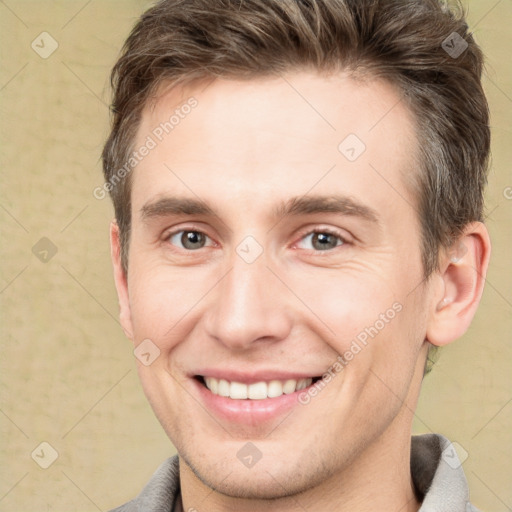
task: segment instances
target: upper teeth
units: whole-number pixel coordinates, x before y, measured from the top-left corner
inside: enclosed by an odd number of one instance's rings
[[[222,379],[218,379],[211,377],[205,377],[204,379],[207,387],[211,392],[217,395],[234,399],[262,399],[278,397],[284,394],[290,394],[298,390],[302,390],[312,384],[312,378],[306,378],[297,380],[291,379],[284,381],[274,380],[267,382],[263,381],[250,384],[245,384],[237,382],[232,382]]]

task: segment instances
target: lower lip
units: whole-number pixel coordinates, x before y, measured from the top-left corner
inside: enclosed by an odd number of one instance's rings
[[[278,418],[287,413],[296,406],[300,405],[298,398],[299,394],[309,391],[309,387],[294,392],[290,394],[284,394],[278,397],[258,400],[250,399],[234,399],[213,394],[209,389],[196,379],[192,379],[196,386],[203,402],[209,410],[216,416],[231,423],[236,423],[246,425],[258,425]]]

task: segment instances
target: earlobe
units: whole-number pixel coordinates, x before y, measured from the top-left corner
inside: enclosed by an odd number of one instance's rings
[[[120,322],[126,336],[133,341],[133,331],[131,319],[131,314],[127,281],[127,277],[122,264],[121,253],[121,245],[119,229],[117,222],[113,220],[110,226],[111,257],[114,271],[114,277],[118,298],[120,310]]]
[[[476,222],[468,225],[459,239],[441,255],[438,273],[439,279],[435,282],[427,329],[427,340],[435,346],[443,346],[455,340],[464,334],[468,328],[477,310],[482,294],[490,256],[490,239],[486,228],[482,222]]]

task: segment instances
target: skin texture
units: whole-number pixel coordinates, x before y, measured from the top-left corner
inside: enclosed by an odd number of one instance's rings
[[[144,112],[136,146],[142,145],[153,130],[192,95],[199,103],[133,170],[132,221],[128,275],[121,270],[118,229],[114,221],[111,228],[112,253],[123,328],[136,347],[148,338],[160,349],[160,355],[149,367],[137,362],[142,386],[158,418],[180,454],[183,509],[255,511],[336,510],[418,510],[409,472],[411,422],[420,388],[428,344],[445,345],[465,333],[480,299],[490,250],[487,232],[481,222],[469,225],[460,240],[459,259],[447,250],[441,252],[439,271],[425,281],[421,264],[420,231],[414,197],[405,185],[407,175],[416,171],[414,120],[391,85],[372,80],[361,83],[342,73],[326,77],[310,72],[294,72],[284,77],[246,81],[220,80],[161,91]],[[285,416],[276,420],[239,425],[215,416],[203,405],[192,377],[204,367],[243,371],[283,369],[313,376],[322,375],[351,345],[356,336],[396,303],[402,308],[307,406],[298,404]],[[374,212],[374,221],[357,214],[328,212],[276,215],[275,209],[292,198],[345,196]],[[206,202],[216,215],[156,213],[155,203],[167,197],[185,198]],[[367,149],[352,163],[337,148],[348,134],[357,134]],[[248,264],[235,249],[248,236],[252,236],[264,252],[253,262]],[[263,455],[251,469],[244,466],[236,455],[249,440]],[[181,230],[205,233],[206,246],[191,250],[180,246]],[[312,231],[335,233],[333,249],[321,250],[313,244]]]

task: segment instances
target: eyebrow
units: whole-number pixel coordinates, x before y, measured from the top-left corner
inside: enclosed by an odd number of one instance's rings
[[[275,217],[283,217],[287,215],[302,215],[322,213],[335,213],[348,216],[360,217],[364,220],[374,223],[378,223],[379,216],[375,210],[347,196],[332,195],[328,196],[307,196],[295,197],[278,206],[274,210]]]
[[[146,203],[140,210],[142,219],[147,220],[154,218],[163,217],[173,215],[196,215],[217,216],[213,209],[204,202],[199,200],[193,199],[174,197],[164,197],[152,202]]]
[[[290,215],[291,216],[308,215],[322,213],[335,213],[348,216],[359,217],[366,221],[378,224],[379,216],[375,210],[347,196],[332,195],[326,196],[320,195],[310,196],[292,197],[275,207],[272,212],[274,217],[279,218]],[[198,199],[174,197],[161,197],[155,201],[146,203],[141,209],[141,216],[143,220],[174,215],[193,215],[218,216],[217,211],[205,202]]]

